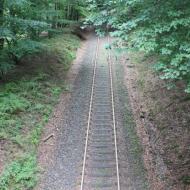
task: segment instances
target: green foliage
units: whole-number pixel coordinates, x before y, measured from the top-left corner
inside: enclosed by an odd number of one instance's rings
[[[14,66],[13,61],[9,59],[8,52],[5,50],[0,50],[0,76],[2,76],[6,74],[7,74],[7,72],[13,68],[14,68]]]
[[[10,56],[14,59],[19,60],[23,57],[27,55],[29,55],[40,52],[42,49],[42,44],[38,42],[30,40],[21,40],[17,42],[16,45],[14,45],[10,47],[8,52]]]
[[[50,39],[45,39],[41,40],[41,44],[48,49],[45,60],[53,58],[53,61],[47,62],[45,64],[45,68],[40,69],[38,64],[35,69],[29,73],[22,72],[19,79],[19,71],[16,75],[17,80],[0,85],[0,140],[4,142],[6,146],[3,147],[3,151],[6,155],[8,164],[0,177],[0,190],[16,190],[33,189],[37,181],[38,173],[36,158],[36,154],[40,139],[43,127],[48,121],[53,108],[58,101],[61,92],[68,90],[63,79],[58,77],[64,75],[64,71],[69,67],[72,54],[72,60],[75,55],[76,50],[79,45],[79,39],[73,35],[69,34],[60,35]],[[53,75],[50,67],[51,74],[47,69],[49,64],[55,68],[52,69],[57,69]],[[60,58],[61,63],[55,63],[53,62]],[[42,59],[39,64],[42,65],[44,60]],[[25,68],[26,72],[27,68]]]
[[[15,94],[11,93],[2,93],[4,94],[0,94],[0,115],[7,114],[16,114],[20,112],[25,110],[29,105],[29,102],[24,98],[20,97]]]
[[[64,64],[64,67],[66,71],[70,66],[71,61],[75,58],[75,53],[77,49],[79,46],[80,41],[79,41],[78,37],[69,34],[65,34],[63,39],[62,35],[57,35],[56,38],[52,39],[46,39],[45,41],[46,45],[51,52],[52,52],[53,49],[54,54],[56,54],[57,55],[60,62],[60,63]]]
[[[56,34],[64,27],[74,25],[79,22],[77,21],[86,14],[85,9],[85,1],[71,0],[73,1],[65,0],[61,0],[53,1],[49,0],[45,1],[31,0],[1,0],[0,3],[0,77],[2,78],[5,74],[14,67],[15,63],[18,64],[22,57],[29,54],[33,54],[40,51],[41,48],[38,42],[42,36],[43,31],[47,33],[49,37],[54,37],[54,33]]]
[[[120,38],[128,43],[128,48],[143,51],[149,54],[157,54],[160,60],[156,67],[160,74],[162,79],[175,82],[180,81],[184,81],[186,84],[186,92],[190,92],[190,44],[189,46],[190,40],[190,2],[187,0],[182,1],[176,0],[163,1],[145,0],[111,1],[105,0],[101,2],[89,0],[90,6],[89,4],[92,13],[87,21],[99,27],[102,25],[110,25],[114,30],[112,35]]]
[[[60,87],[56,87],[52,89],[52,94],[55,96],[59,95],[61,93],[62,89]]]
[[[7,167],[5,171],[0,179],[0,190],[12,190],[29,189],[33,188],[36,184],[37,182],[37,178],[36,174],[38,170],[37,171],[36,162],[36,157],[33,155],[26,155],[21,158],[15,161],[14,161],[9,165]]]
[[[17,87],[15,83],[10,83],[9,85],[5,86],[5,88],[0,94],[0,138],[6,139],[10,136],[13,137],[18,134],[22,126],[20,119],[16,119],[16,117],[19,117],[19,113],[20,114],[28,109],[30,105],[30,103],[27,99],[16,93],[15,93],[13,89]],[[13,88],[10,92],[10,87],[11,89],[13,86]]]

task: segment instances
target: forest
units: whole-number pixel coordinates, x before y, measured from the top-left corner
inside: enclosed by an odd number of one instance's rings
[[[112,29],[111,35],[119,38],[126,42],[127,47],[145,52],[148,54],[154,54],[158,57],[158,61],[153,66],[160,74],[161,78],[168,81],[168,88],[173,87],[177,81],[183,81],[185,84],[184,89],[187,93],[190,91],[189,74],[190,70],[189,61],[189,1],[161,1],[157,2],[151,1],[137,1],[131,0],[127,1],[123,0],[119,1],[68,1],[55,1],[29,1],[25,0],[15,1],[0,1],[1,9],[0,13],[1,17],[1,31],[0,29],[1,39],[0,43],[1,51],[0,66],[2,78],[10,69],[16,65],[23,56],[38,52],[41,48],[39,41],[40,34],[46,30],[50,35],[58,32],[60,28],[62,29],[66,27],[70,24],[78,21],[86,17],[84,24],[93,24],[98,32],[103,34],[102,27],[109,25]],[[88,8],[84,7],[89,4]]]
[[[1,26],[0,31],[1,39],[0,43],[1,51],[1,66],[0,64],[1,72],[1,78],[13,67],[21,60],[23,56],[30,54],[39,52],[43,48],[39,42],[40,38],[40,34],[44,31],[48,32],[50,37],[53,33],[60,32],[56,28],[63,28],[71,23],[73,23],[79,20],[80,13],[83,14],[82,6],[83,2],[79,3],[78,1],[69,2],[65,1],[59,1],[55,2],[49,1],[29,1],[25,0],[13,1],[6,1],[2,0],[0,3],[1,10],[0,12],[1,20],[0,22]]]
[[[37,152],[43,128],[50,118],[53,108],[62,92],[68,92],[71,88],[64,82],[64,77],[71,66],[71,62],[75,59],[77,50],[80,46],[86,28],[93,26],[94,29],[98,36],[105,36],[109,33],[110,36],[116,39],[115,46],[140,55],[142,52],[145,59],[154,57],[153,63],[146,68],[154,72],[157,77],[162,80],[169,96],[171,91],[177,91],[180,101],[188,105],[190,98],[190,0],[161,0],[157,1],[153,0],[13,0],[0,0],[0,146],[3,153],[0,152],[0,190],[23,189],[33,189],[36,185],[38,181],[39,171],[37,164]],[[185,156],[183,164],[186,169],[184,173],[180,178],[183,184],[190,185],[190,179],[189,170],[190,164],[189,157],[190,151],[187,146],[184,151]],[[185,124],[189,135],[189,116]],[[166,110],[171,103],[165,106]],[[179,112],[184,107],[179,107]]]

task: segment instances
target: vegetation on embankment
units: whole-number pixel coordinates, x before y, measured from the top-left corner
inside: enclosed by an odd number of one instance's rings
[[[189,127],[190,115],[189,117],[190,107],[190,102],[188,96],[181,90],[183,86],[183,83],[178,83],[175,90],[168,91],[166,83],[159,78],[152,67],[152,63],[156,60],[155,56],[149,57],[145,56],[143,53],[129,52],[130,61],[127,61],[126,68],[126,79],[128,84],[135,116],[140,131],[144,128],[147,138],[144,145],[145,151],[152,155],[152,161],[147,156],[145,161],[149,170],[150,179],[152,184],[152,189],[172,189],[176,190],[183,189],[189,189],[190,185],[190,177],[189,173],[190,169],[190,163],[189,158],[190,154],[189,145],[190,134]],[[141,137],[145,139],[145,136]]]
[[[84,16],[84,2],[75,0],[61,0],[55,1],[49,0],[45,1],[33,0],[0,0],[0,149],[0,169],[1,173],[0,182],[0,190],[12,190],[30,189],[35,185],[37,178],[36,150],[39,142],[41,132],[51,113],[53,107],[57,101],[60,93],[67,89],[64,83],[64,76],[71,62],[75,55],[76,50],[79,45],[79,39],[66,29],[71,28],[78,23],[80,18]]]
[[[50,39],[46,39],[40,40],[44,47],[45,47],[43,51],[23,58],[19,65],[18,65],[10,72],[6,76],[6,81],[1,81],[0,86],[0,142],[1,152],[0,169],[2,170],[0,178],[0,190],[23,189],[32,189],[37,182],[38,176],[37,157],[37,148],[40,140],[40,136],[43,128],[50,116],[53,108],[58,101],[60,93],[68,90],[64,80],[65,75],[72,61],[75,57],[76,50],[79,47],[80,41],[76,36],[69,34],[57,35]]]

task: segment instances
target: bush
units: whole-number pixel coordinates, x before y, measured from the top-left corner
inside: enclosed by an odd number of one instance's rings
[[[13,187],[14,190],[26,189],[30,189],[34,187],[36,185],[37,179],[36,173],[38,171],[36,167],[36,160],[35,156],[31,155],[26,155],[21,158],[15,161],[14,161],[8,166],[0,179],[0,190],[10,190],[10,187]]]

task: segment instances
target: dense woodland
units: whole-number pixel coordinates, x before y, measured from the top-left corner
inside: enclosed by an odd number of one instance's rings
[[[40,137],[43,127],[48,120],[52,110],[61,92],[68,90],[68,87],[64,84],[64,80],[56,77],[61,76],[68,70],[70,62],[75,58],[76,49],[79,47],[80,41],[75,35],[80,25],[80,32],[85,28],[93,25],[96,32],[100,37],[109,34],[117,39],[117,47],[126,49],[137,52],[143,52],[147,57],[151,56],[155,57],[154,62],[151,66],[161,79],[165,80],[167,88],[172,90],[176,88],[188,97],[190,92],[190,0],[184,0],[112,0],[13,0],[0,0],[0,145],[6,156],[1,159],[7,162],[6,167],[0,163],[0,168],[4,171],[0,178],[0,190],[17,189],[30,189],[34,188],[38,180],[37,156],[37,148],[40,141]],[[55,58],[59,64],[48,63],[45,68],[50,66],[50,71],[46,72],[40,65],[44,66],[44,62]],[[190,175],[185,175],[183,182],[190,185]],[[35,70],[31,69],[32,64],[34,64]],[[55,77],[51,74],[53,70]]]
[[[1,75],[3,75],[16,64],[25,55],[37,52],[42,47],[37,42],[41,33],[48,30],[49,34],[56,32],[55,28],[62,28],[73,22],[78,21],[81,16],[87,16],[86,24],[94,24],[98,32],[102,34],[102,27],[109,25],[112,29],[111,35],[118,37],[125,41],[128,48],[137,49],[144,52],[158,56],[158,61],[153,65],[157,71],[161,73],[161,78],[169,81],[169,87],[173,87],[176,81],[184,81],[186,85],[185,91],[190,93],[190,72],[189,57],[190,49],[189,42],[190,36],[189,31],[190,13],[189,15],[190,4],[188,0],[182,1],[178,0],[160,1],[147,0],[143,1],[138,0],[98,1],[93,0],[83,1],[72,0],[74,1],[60,0],[54,1],[48,0],[44,1],[22,0],[10,1],[12,0],[0,0],[0,22],[1,26],[0,31],[0,49],[1,47],[0,65]],[[87,9],[85,2],[89,5]]]
[[[18,0],[14,1],[10,0],[1,0],[0,3],[0,52],[0,64],[1,78],[8,71],[17,64],[18,64],[21,58],[26,55],[31,54],[38,52],[42,49],[42,45],[39,43],[41,32],[48,32],[50,37],[53,34],[59,32],[56,28],[63,28],[79,20],[80,16],[84,14],[82,6],[84,1],[80,1],[55,0],[57,1],[45,0],[40,1],[36,0]]]

